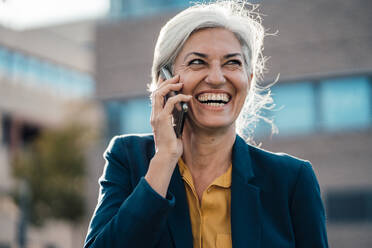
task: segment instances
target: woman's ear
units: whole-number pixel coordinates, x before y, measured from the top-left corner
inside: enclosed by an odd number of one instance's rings
[[[253,76],[253,73],[250,73],[248,77],[248,82],[250,86]]]

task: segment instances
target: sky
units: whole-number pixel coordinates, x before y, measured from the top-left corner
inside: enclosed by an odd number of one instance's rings
[[[109,0],[0,0],[0,25],[19,30],[33,28],[77,20],[88,19],[102,16],[106,14],[109,8]]]

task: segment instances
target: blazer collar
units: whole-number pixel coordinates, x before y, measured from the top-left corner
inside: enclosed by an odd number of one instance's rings
[[[232,162],[233,166],[232,171],[231,202],[231,216],[232,240],[234,248],[240,248],[247,247],[256,248],[260,246],[261,224],[261,209],[259,197],[260,189],[249,182],[255,177],[249,150],[249,146],[241,137],[237,135],[233,146],[232,157]],[[191,248],[193,243],[189,210],[186,194],[183,182],[177,165],[173,174],[169,187],[169,192],[173,194],[176,199],[176,203],[168,217],[168,222],[171,234],[176,248]]]
[[[255,248],[260,247],[261,231],[261,215],[260,192],[260,188],[250,183],[255,176],[253,169],[253,163],[251,159],[249,146],[242,138],[237,135],[233,148],[232,156],[233,170],[232,177],[231,200],[231,219],[232,243],[234,248],[239,248],[248,247]]]
[[[186,194],[183,181],[179,169],[177,165],[172,176],[169,187],[168,191],[175,196],[176,202],[174,207],[168,216],[168,222],[172,238],[176,248],[193,248],[193,240],[189,210]]]
[[[249,145],[238,135],[236,135],[236,139],[234,145],[233,144],[232,157],[233,171],[236,175],[242,179],[239,179],[246,183],[255,176],[253,171],[251,157],[250,158]]]

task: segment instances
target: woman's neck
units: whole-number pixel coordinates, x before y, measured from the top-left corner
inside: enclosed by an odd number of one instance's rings
[[[191,171],[195,173],[212,172],[219,174],[225,172],[231,163],[231,158],[232,148],[236,138],[235,129],[231,127],[227,129],[217,132],[206,132],[202,130],[189,132],[187,131],[191,129],[185,128],[183,138],[184,151],[183,154],[183,159]]]

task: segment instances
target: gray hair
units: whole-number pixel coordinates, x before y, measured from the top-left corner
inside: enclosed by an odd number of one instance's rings
[[[253,138],[253,130],[260,118],[272,125],[272,131],[275,132],[275,126],[271,120],[261,115],[263,109],[269,109],[273,108],[273,100],[268,87],[258,86],[257,81],[262,78],[265,68],[265,64],[266,58],[262,55],[265,30],[261,23],[261,16],[257,11],[258,5],[251,4],[246,1],[230,0],[224,0],[211,3],[199,3],[181,12],[167,22],[161,29],[155,48],[152,69],[152,81],[149,89],[152,93],[157,87],[160,67],[166,66],[172,70],[174,62],[177,56],[185,43],[192,33],[202,29],[211,28],[223,28],[232,32],[238,39],[242,47],[243,56],[248,78],[252,75],[249,91],[241,112],[236,123],[237,132],[249,142],[254,143]]]

